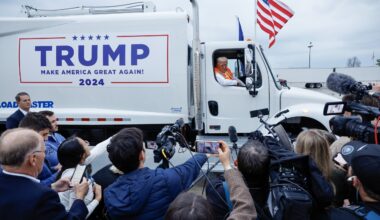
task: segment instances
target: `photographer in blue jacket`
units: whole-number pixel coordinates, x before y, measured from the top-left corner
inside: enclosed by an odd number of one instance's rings
[[[125,128],[112,137],[107,148],[110,160],[114,166],[124,173],[115,182],[105,189],[104,196],[104,200],[107,211],[107,214],[110,219],[163,219],[164,215],[170,204],[181,192],[189,187],[199,174],[201,167],[207,160],[210,155],[206,154],[197,154],[183,164],[172,168],[164,169],[158,168],[154,170],[144,167],[146,156],[143,140],[143,134],[141,130],[137,128]]]

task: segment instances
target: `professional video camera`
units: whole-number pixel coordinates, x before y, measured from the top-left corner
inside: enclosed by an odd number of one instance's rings
[[[375,128],[371,123],[372,120],[380,116],[380,111],[378,107],[374,107],[362,104],[361,102],[366,98],[374,98],[369,94],[368,90],[372,89],[371,85],[364,85],[360,82],[356,82],[352,77],[339,73],[331,73],[327,79],[327,87],[331,90],[343,94],[351,94],[355,97],[353,101],[345,102],[330,102],[325,104],[323,115],[337,115],[330,120],[330,126],[334,134],[353,137],[354,139],[369,143],[377,143],[377,139],[379,138],[379,134]],[[345,111],[351,112],[352,114],[361,116],[346,117],[342,116]]]
[[[177,142],[183,147],[186,147],[187,145],[181,133],[181,128],[184,124],[183,118],[179,118],[173,125],[168,125],[162,128],[161,132],[157,135],[156,142],[158,146],[158,148],[154,150],[154,162],[159,163],[162,159],[163,161],[163,166],[166,166],[168,162],[175,152],[175,146]]]

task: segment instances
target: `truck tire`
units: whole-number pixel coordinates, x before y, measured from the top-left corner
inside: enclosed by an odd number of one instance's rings
[[[280,144],[284,146],[289,150],[294,151],[293,146],[289,137],[283,126],[280,124],[276,126],[272,129],[275,131],[279,138],[280,142]]]

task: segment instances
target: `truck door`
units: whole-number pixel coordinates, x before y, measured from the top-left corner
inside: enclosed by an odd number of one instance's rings
[[[211,134],[220,133],[228,133],[228,127],[234,125],[239,133],[245,133],[250,132],[258,128],[259,122],[257,116],[258,112],[269,113],[269,100],[268,75],[266,72],[265,66],[260,56],[251,49],[250,57],[256,57],[256,65],[252,66],[257,68],[255,84],[255,94],[249,92],[245,86],[224,86],[218,83],[214,70],[216,66],[218,57],[226,57],[228,62],[229,69],[233,72],[234,76],[244,82],[246,81],[246,73],[245,73],[247,62],[247,50],[246,45],[236,49],[236,43],[229,48],[227,44],[219,45],[205,45],[204,50],[205,54],[204,59],[205,59],[204,74],[204,81],[203,94],[205,98],[203,103],[205,128],[205,133]],[[224,46],[222,50],[220,46]]]

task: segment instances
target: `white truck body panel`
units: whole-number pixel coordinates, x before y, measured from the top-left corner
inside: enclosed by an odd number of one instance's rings
[[[189,48],[195,39],[189,39],[191,27],[188,23],[188,15],[180,12],[91,15],[33,18],[8,18],[0,19],[0,46],[5,52],[0,62],[3,69],[2,79],[0,85],[3,91],[0,95],[0,122],[4,123],[6,118],[16,110],[14,95],[21,91],[29,92],[33,102],[32,111],[47,109],[54,110],[60,121],[60,125],[74,126],[83,125],[95,125],[109,127],[117,125],[155,125],[172,124],[177,118],[183,118],[186,123],[194,122],[194,117],[201,115],[202,135],[215,134],[224,135],[228,133],[228,127],[233,125],[239,133],[248,133],[260,127],[259,119],[253,113],[268,111],[268,119],[283,109],[292,109],[288,114],[294,117],[308,117],[326,126],[328,117],[322,116],[322,105],[332,99],[324,96],[319,97],[307,90],[289,90],[279,86],[262,51],[251,42],[244,41],[228,42],[203,42],[200,48],[200,78],[197,83],[192,72],[194,59]],[[215,79],[213,71],[217,54],[224,50],[228,52],[229,59],[247,65],[245,58],[249,46],[253,47],[257,66],[261,73],[260,86],[256,87],[257,95],[251,95],[245,87],[221,86]],[[197,110],[194,94],[197,86],[200,87],[200,111]],[[211,114],[209,101],[214,101],[219,109],[218,114]],[[298,108],[300,105],[314,109],[307,114]]]
[[[0,64],[4,68],[1,83],[2,92],[1,99],[0,117],[3,122],[15,109],[7,107],[10,101],[13,105],[15,94],[21,91],[29,91],[33,101],[47,101],[46,106],[36,103],[32,106],[41,108],[52,107],[60,119],[75,118],[68,123],[64,120],[59,123],[84,124],[169,124],[181,117],[186,120],[188,115],[187,50],[187,18],[185,13],[160,13],[159,17],[154,13],[130,14],[73,16],[48,18],[35,18],[1,19],[0,24],[0,46],[4,52]],[[80,64],[80,47],[84,48],[83,60]],[[67,55],[71,50],[74,56],[64,59],[60,59]],[[149,48],[149,55],[144,58],[144,49]],[[113,60],[112,53],[118,49],[117,57]],[[90,118],[88,122],[83,121],[79,118]],[[103,122],[98,122],[98,118],[107,119]],[[71,74],[79,71],[86,74]],[[106,52],[108,48],[108,57],[104,58]],[[144,45],[143,50],[137,46]],[[98,83],[103,80],[104,86]],[[92,62],[95,55],[97,60]],[[115,118],[122,119],[115,122]]]

